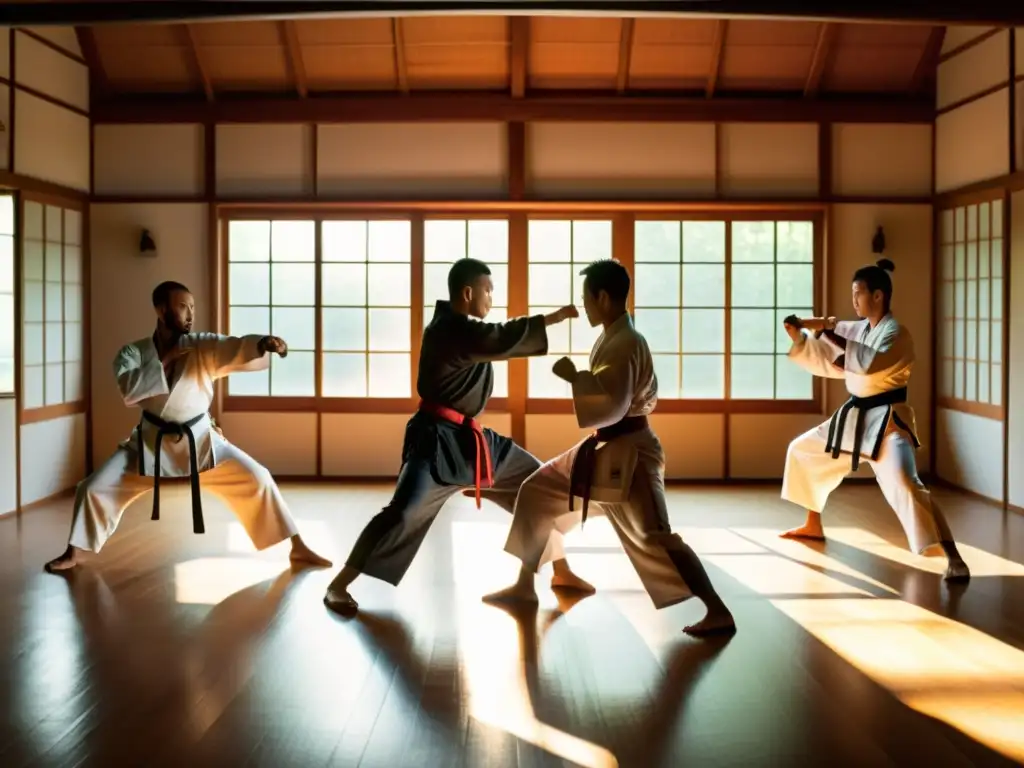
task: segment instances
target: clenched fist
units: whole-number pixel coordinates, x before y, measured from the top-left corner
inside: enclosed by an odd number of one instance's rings
[[[258,349],[262,355],[268,352],[277,354],[283,358],[287,356],[288,347],[284,340],[275,336],[265,336],[259,341]]]

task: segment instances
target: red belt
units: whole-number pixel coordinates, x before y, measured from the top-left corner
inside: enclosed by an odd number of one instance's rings
[[[586,438],[579,448],[571,466],[570,475],[569,511],[572,512],[575,498],[580,496],[582,503],[582,516],[581,525],[586,521],[590,498],[590,493],[596,461],[596,449],[599,442],[607,442],[621,436],[639,431],[647,427],[648,421],[646,416],[624,417],[615,424],[599,429]]]
[[[441,419],[460,426],[469,426],[475,438],[475,463],[474,482],[476,493],[476,501],[477,509],[481,508],[481,488],[493,486],[493,475],[491,458],[487,439],[480,424],[474,419],[466,416],[448,407],[426,402],[421,400],[418,406],[419,410],[433,415]],[[486,473],[486,485],[483,477],[484,469]]]

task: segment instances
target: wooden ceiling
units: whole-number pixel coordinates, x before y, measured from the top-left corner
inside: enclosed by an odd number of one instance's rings
[[[928,25],[836,23],[794,21],[537,16],[539,17],[447,16],[155,24],[106,24],[82,28],[80,34],[100,97],[190,93],[214,101],[226,95],[294,95],[383,92],[494,91],[523,95],[525,91],[674,92],[709,96],[795,94],[811,97],[832,94],[923,95],[933,88],[944,28]]]

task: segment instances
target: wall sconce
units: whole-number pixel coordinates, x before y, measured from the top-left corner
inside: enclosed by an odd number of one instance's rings
[[[872,252],[877,255],[883,254],[885,249],[886,243],[883,228],[880,224],[876,230],[876,232],[872,240]]]
[[[155,242],[147,229],[143,229],[140,237],[139,250],[141,256],[156,256],[156,246]]]

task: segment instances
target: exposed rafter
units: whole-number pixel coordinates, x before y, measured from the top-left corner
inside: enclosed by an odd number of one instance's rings
[[[93,30],[88,27],[77,27],[75,30],[77,39],[89,71],[92,89],[95,95],[105,95],[109,89],[109,82],[101,59]]]
[[[203,61],[200,47],[195,30],[192,25],[186,24],[181,27],[186,46],[189,50],[192,63],[196,73],[201,82],[206,99],[210,102],[214,102],[214,91],[209,73]]]
[[[510,39],[509,60],[510,88],[512,96],[516,98],[524,98],[527,82],[529,43],[530,18],[521,16],[510,17]]]
[[[618,93],[623,93],[628,89],[629,74],[633,44],[635,22],[634,18],[622,18],[621,27],[616,89]]]
[[[712,50],[712,57],[708,80],[705,91],[706,97],[713,98],[716,89],[722,62],[725,40],[727,32],[728,21],[724,19],[720,19],[716,21]]]
[[[912,92],[918,93],[924,91],[928,86],[930,76],[936,72],[946,31],[946,27],[933,27],[924,50],[913,75],[911,86]]]
[[[291,20],[280,21],[281,36],[284,42],[287,60],[298,95],[302,98],[306,98],[308,94],[308,86],[304,62],[295,22]]]
[[[392,18],[392,35],[394,50],[394,63],[396,74],[396,80],[399,91],[405,94],[409,93],[408,71],[405,50],[403,23],[401,18]]]
[[[798,98],[682,98],[623,95],[602,96],[574,95],[518,98],[499,94],[434,93],[397,96],[373,96],[313,97],[302,99],[261,96],[225,99],[207,103],[183,97],[127,98],[93,104],[91,115],[95,123],[315,122],[320,123],[440,121],[452,122],[479,121],[512,122],[559,121],[732,122],[906,122],[929,123],[934,119],[934,100],[924,97],[913,99],[903,96],[879,98],[852,97],[811,100]]]
[[[817,39],[812,59],[804,89],[804,98],[812,98],[817,96],[832,53],[833,46],[838,30],[837,25],[827,22],[820,25]]]

